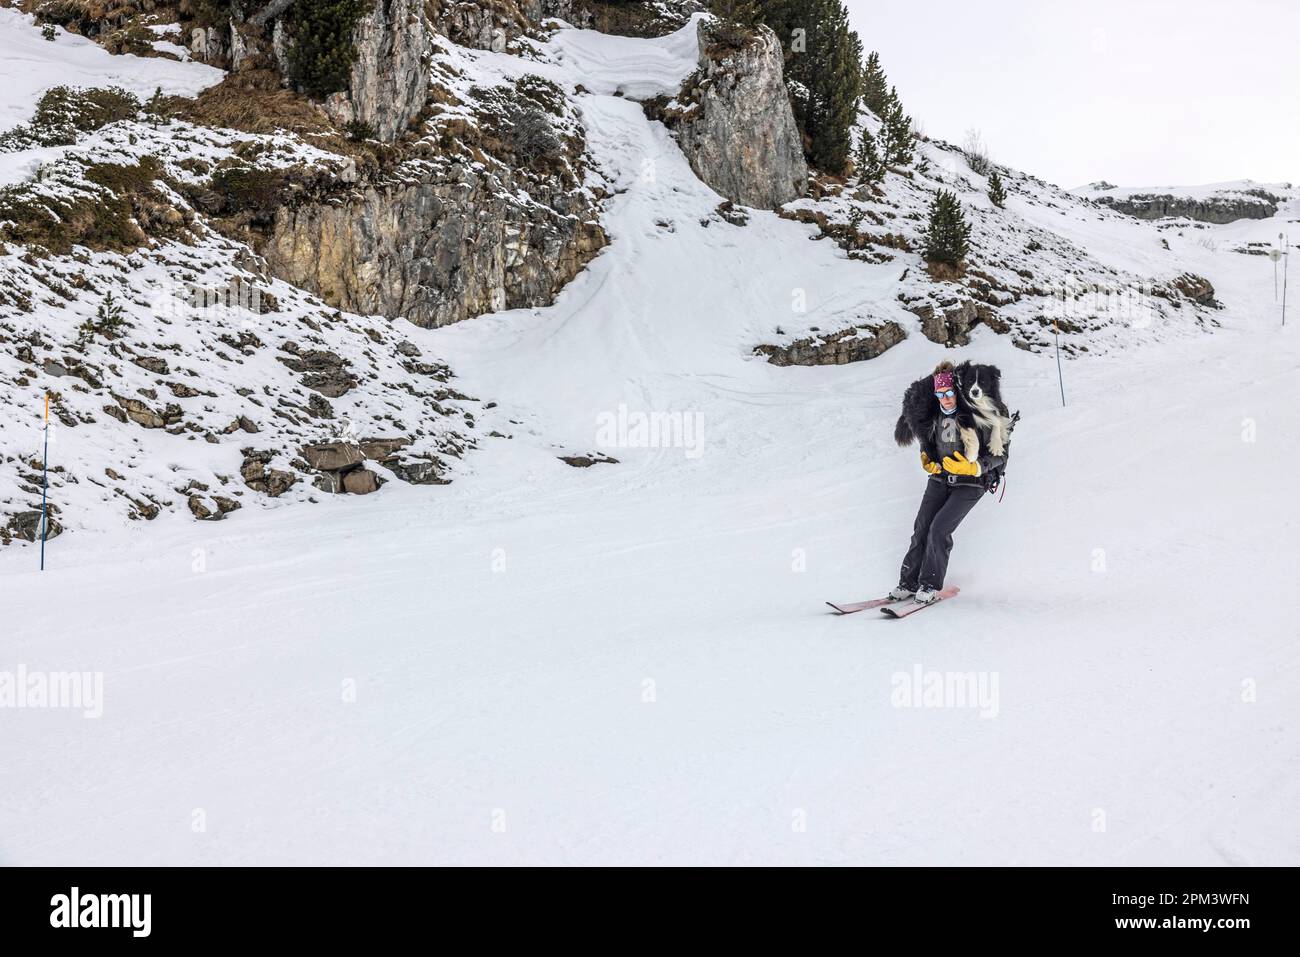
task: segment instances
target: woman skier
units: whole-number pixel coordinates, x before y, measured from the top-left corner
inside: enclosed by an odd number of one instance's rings
[[[921,464],[929,478],[915,521],[912,539],[901,566],[899,584],[889,595],[898,602],[912,596],[921,605],[935,601],[942,589],[953,543],[953,533],[986,490],[996,490],[1006,463],[1009,436],[1017,417],[1010,416],[1000,397],[1000,373],[996,367],[965,362],[956,367],[946,361],[938,365],[932,374],[913,383],[904,395],[903,410],[895,430],[895,439],[902,447],[917,439],[921,447]]]

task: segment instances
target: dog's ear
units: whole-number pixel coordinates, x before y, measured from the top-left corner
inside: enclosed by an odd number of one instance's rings
[[[1001,370],[997,367],[991,365],[987,367],[989,371],[989,384],[988,393],[1000,410],[1004,415],[1009,414],[1004,405],[1001,392]]]

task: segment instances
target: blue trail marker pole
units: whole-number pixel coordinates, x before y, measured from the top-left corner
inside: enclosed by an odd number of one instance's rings
[[[45,546],[47,526],[48,448],[49,414],[49,396],[48,391],[45,395],[44,420],[44,448],[42,462],[42,491],[41,524],[40,570],[44,571]]]

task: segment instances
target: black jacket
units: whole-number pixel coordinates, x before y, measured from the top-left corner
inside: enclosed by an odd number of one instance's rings
[[[933,462],[942,466],[943,458],[959,451],[970,461],[976,461],[980,467],[980,474],[976,476],[952,474],[944,470],[929,476],[930,480],[951,485],[976,485],[988,489],[996,487],[1006,464],[1007,455],[994,455],[989,448],[991,431],[973,422],[963,428],[958,417],[948,418],[932,421],[928,436],[922,437],[921,443],[923,450],[934,449],[926,452]]]

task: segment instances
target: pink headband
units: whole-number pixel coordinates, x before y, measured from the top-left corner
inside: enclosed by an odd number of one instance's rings
[[[935,390],[944,390],[952,388],[954,383],[953,373],[948,371],[936,373],[933,377],[933,383]]]

